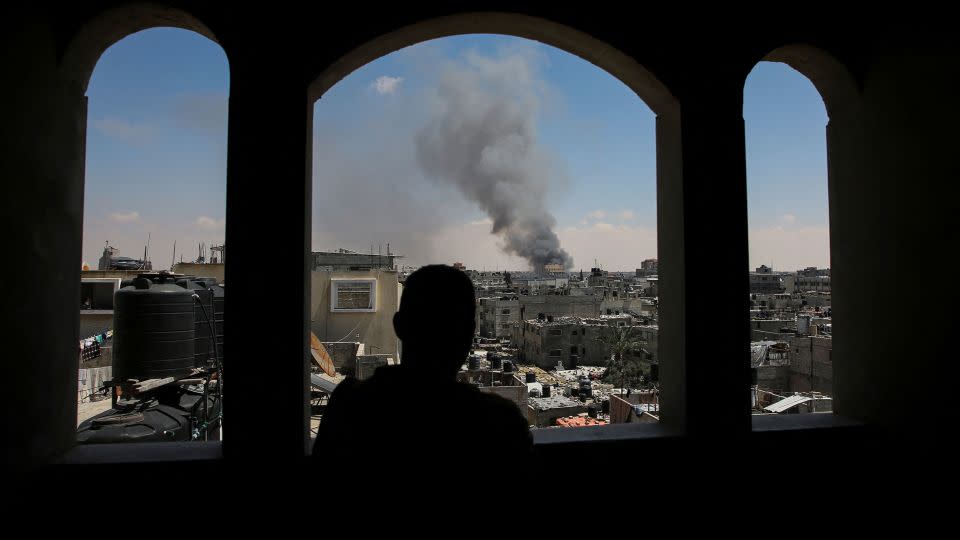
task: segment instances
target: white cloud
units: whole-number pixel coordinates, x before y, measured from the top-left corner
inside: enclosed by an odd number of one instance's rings
[[[785,214],[781,217],[782,222],[789,224],[792,224],[796,222],[796,215],[789,213]]]
[[[143,125],[137,125],[125,120],[114,118],[104,118],[94,122],[94,127],[99,131],[109,137],[133,144],[140,144],[146,142],[152,134],[152,130],[149,126]]]
[[[127,223],[139,221],[140,217],[139,212],[135,211],[129,211],[127,212],[114,212],[109,214],[109,219],[116,222],[123,223]]]
[[[620,214],[621,219],[629,221],[629,220],[633,220],[635,216],[634,212],[630,210],[623,210]]]
[[[600,220],[606,218],[607,214],[605,211],[601,210],[596,210],[587,214],[587,217],[591,219]]]
[[[202,229],[207,230],[220,230],[224,228],[225,224],[225,219],[216,219],[211,217],[205,216],[201,216],[195,219],[195,225]]]
[[[382,95],[387,94],[393,94],[398,88],[403,79],[402,77],[380,76],[374,81],[370,85],[376,92]]]

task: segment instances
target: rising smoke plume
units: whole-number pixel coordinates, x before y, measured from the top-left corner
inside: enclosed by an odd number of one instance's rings
[[[546,197],[552,181],[560,174],[549,155],[537,142],[536,116],[539,105],[538,81],[530,59],[519,54],[496,59],[473,54],[467,56],[465,64],[447,66],[441,74],[430,119],[416,135],[417,162],[427,177],[454,185],[470,200],[476,203],[493,221],[492,232],[503,239],[504,252],[525,258],[534,270],[542,270],[545,264],[559,264],[568,269],[573,267],[572,258],[561,246],[554,229],[556,220],[546,208]]]

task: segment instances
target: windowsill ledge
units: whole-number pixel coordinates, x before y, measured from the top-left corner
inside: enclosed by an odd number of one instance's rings
[[[67,465],[137,464],[142,463],[177,462],[213,461],[222,459],[222,443],[218,441],[212,442],[174,442],[130,443],[78,445],[68,451],[58,460],[56,464]]]
[[[670,438],[678,436],[676,432],[669,430],[659,423],[626,423],[624,424],[613,424],[602,426],[540,429],[532,430],[533,439],[535,446],[559,444],[620,441],[633,440]]]
[[[827,429],[853,428],[864,427],[861,422],[831,413],[786,414],[752,415],[752,431],[755,433]]]

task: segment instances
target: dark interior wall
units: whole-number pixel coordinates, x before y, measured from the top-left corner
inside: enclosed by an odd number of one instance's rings
[[[837,204],[832,207],[831,226],[840,223],[845,234],[832,248],[836,271],[833,283],[836,307],[835,341],[833,353],[838,406],[856,417],[913,433],[922,432],[934,437],[945,430],[940,421],[951,413],[948,404],[953,391],[930,384],[931,379],[954,380],[955,368],[948,359],[957,355],[948,351],[946,325],[952,325],[951,303],[932,299],[951,297],[951,286],[936,279],[938,269],[949,269],[957,243],[957,182],[960,170],[955,154],[960,140],[956,131],[960,118],[956,104],[960,79],[956,46],[927,41],[888,49],[875,56],[863,82],[861,118],[863,141],[854,164],[859,174],[831,192]],[[891,287],[891,278],[906,278],[911,283],[907,287]]]
[[[78,172],[83,170],[82,142],[85,134],[85,99],[82,94],[66,87],[58,76],[55,37],[47,20],[24,15],[19,24],[4,31],[0,53],[6,76],[0,88],[0,115],[3,119],[0,143],[0,175],[4,192],[0,199],[0,227],[8,256],[2,273],[4,280],[17,285],[8,287],[3,301],[4,327],[13,336],[3,357],[10,359],[7,367],[4,417],[11,434],[5,445],[8,460],[20,463],[45,463],[71,446],[76,422],[77,367],[80,284],[78,268],[81,246],[83,187]]]
[[[658,148],[659,165],[679,180],[658,190],[670,194],[669,215],[660,221],[661,249],[677,249],[663,259],[663,294],[675,297],[679,311],[662,313],[674,330],[661,336],[661,347],[683,361],[663,368],[663,377],[677,381],[676,424],[697,440],[749,437],[746,202],[742,109],[742,84],[753,65],[776,48],[796,41],[816,45],[845,67],[857,92],[854,110],[831,115],[830,143],[832,254],[836,340],[834,348],[836,411],[906,436],[908,425],[934,426],[945,410],[895,406],[903,400],[944,406],[947,394],[921,385],[945,369],[946,308],[903,292],[897,301],[910,312],[893,332],[883,309],[890,275],[909,276],[917,264],[955,246],[955,187],[957,44],[931,40],[927,31],[893,43],[885,29],[849,25],[850,20],[816,24],[770,15],[765,22],[695,25],[675,13],[643,25],[617,11],[516,8],[582,30],[639,62],[672,94],[678,108],[658,118],[658,137],[679,143],[679,153]],[[302,457],[307,442],[306,357],[308,310],[311,85],[332,63],[379,35],[450,10],[371,12],[348,6],[346,14],[292,4],[274,9],[178,2],[194,18],[162,15],[151,21],[189,27],[202,20],[202,32],[216,38],[227,54],[231,72],[226,235],[231,247],[231,323],[227,328],[227,347],[261,331],[263,310],[270,309],[276,346],[271,352],[271,402],[229,398],[224,456],[261,463]],[[4,267],[4,276],[39,286],[13,288],[2,309],[19,335],[11,357],[36,359],[7,367],[18,409],[5,408],[9,433],[6,460],[15,464],[46,463],[70,448],[75,424],[75,393],[78,283],[82,223],[85,102],[71,45],[112,2],[103,2],[43,13],[18,13],[0,52],[10,84],[0,85],[0,103],[4,116],[0,169],[6,193],[0,200],[5,243],[18,262]],[[262,355],[239,347],[231,352],[230,393],[250,396],[263,390]],[[302,265],[287,272],[284,295],[264,285],[257,265],[267,244],[276,252],[304,254]],[[705,271],[717,282],[739,284],[724,291],[706,290]],[[640,442],[603,445],[603,455],[627,451]],[[935,441],[934,430],[919,435],[922,441]],[[665,165],[663,151],[678,159]],[[563,457],[563,445],[548,451]]]

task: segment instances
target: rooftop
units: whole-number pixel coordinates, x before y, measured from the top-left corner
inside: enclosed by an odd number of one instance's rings
[[[578,407],[582,406],[581,402],[562,395],[551,395],[550,397],[542,398],[532,397],[528,398],[528,405],[537,410],[545,410],[570,407]]]

